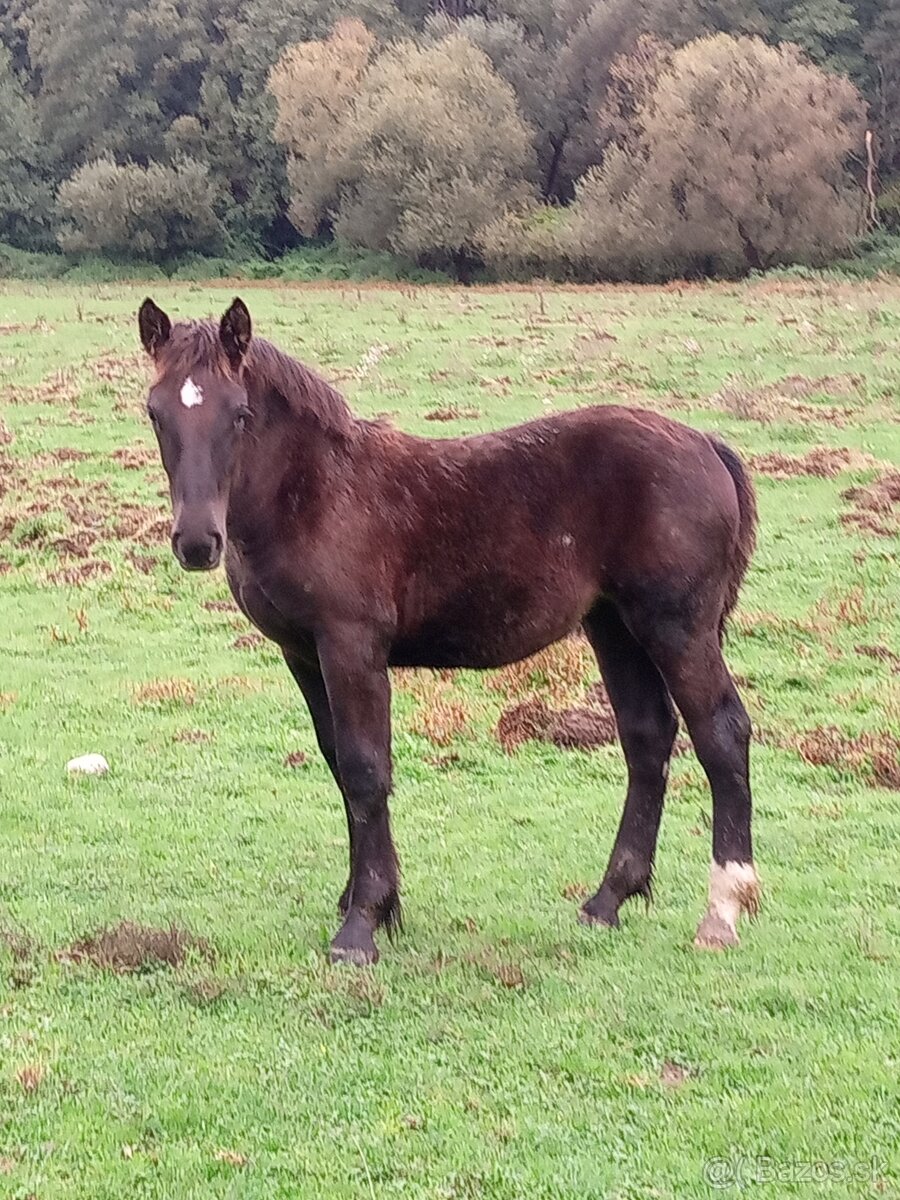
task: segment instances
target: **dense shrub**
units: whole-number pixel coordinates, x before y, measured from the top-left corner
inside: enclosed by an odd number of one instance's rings
[[[186,158],[169,167],[157,163],[144,167],[132,162],[121,166],[106,157],[81,166],[59,189],[57,203],[62,225],[57,239],[63,250],[72,253],[105,253],[113,256],[142,257],[158,261],[188,250],[213,253],[223,245],[223,230],[215,209],[216,194],[206,166]]]
[[[541,277],[565,280],[576,276],[576,265],[571,256],[566,209],[550,204],[535,204],[526,208],[502,213],[479,231],[478,249],[493,274],[500,278],[524,280]]]
[[[457,260],[474,250],[479,229],[527,192],[524,182],[534,157],[529,132],[518,113],[512,88],[494,72],[487,57],[459,35],[423,48],[411,42],[394,43],[363,73],[359,71],[365,47],[352,58],[345,54],[329,78],[345,79],[345,72],[355,72],[353,88],[337,89],[334,107],[341,114],[332,124],[330,107],[323,122],[331,131],[313,147],[305,133],[297,137],[291,77],[283,63],[272,76],[279,113],[278,131],[299,166],[291,171],[303,198],[294,207],[308,229],[317,207],[308,200],[314,185],[303,180],[303,171],[313,172],[324,184],[315,188],[317,204],[328,213],[338,237],[352,244],[418,258],[444,255]],[[319,111],[303,73],[298,103],[302,113]]]
[[[862,229],[861,193],[847,169],[848,156],[862,145],[865,113],[862,99],[849,81],[812,66],[794,46],[770,47],[758,39],[719,36],[699,40],[675,52],[647,93],[635,108],[633,136],[610,147],[602,164],[581,179],[567,225],[567,252],[588,271],[615,278],[665,278],[677,275],[718,274],[733,275],[782,263],[818,263],[849,247]]]

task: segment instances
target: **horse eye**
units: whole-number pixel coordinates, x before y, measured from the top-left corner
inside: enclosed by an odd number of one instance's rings
[[[242,408],[237,413],[234,420],[235,427],[241,431],[245,429],[249,421],[251,415],[250,410],[246,408]]]

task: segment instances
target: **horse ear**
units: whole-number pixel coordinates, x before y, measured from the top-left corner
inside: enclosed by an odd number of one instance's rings
[[[146,298],[141,306],[138,314],[140,335],[143,346],[147,353],[155,357],[163,345],[168,341],[171,331],[171,322],[167,314],[154,303],[152,299]]]
[[[237,370],[245,356],[250,344],[252,331],[250,314],[242,299],[236,297],[221,319],[220,326],[220,338],[228,358],[233,368]]]

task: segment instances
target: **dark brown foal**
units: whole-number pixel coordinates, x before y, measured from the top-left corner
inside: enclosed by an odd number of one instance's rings
[[[697,933],[699,946],[735,945],[739,912],[756,910],[758,889],[752,857],[747,718],[721,654],[722,631],[752,553],[756,515],[753,492],[739,459],[722,443],[656,414],[614,406],[583,409],[482,436],[429,440],[354,417],[339,394],[308,369],[251,334],[250,313],[237,299],[219,322],[173,323],[148,299],[138,316],[142,340],[157,369],[147,403],[172,491],[172,550],[185,569],[211,570],[224,558],[231,592],[247,617],[281,649],[309,708],[319,746],[344,799],[349,833],[349,879],[340,900],[342,924],[330,947],[334,961],[375,962],[377,928],[399,923],[398,866],[387,813],[391,781],[390,666],[491,668],[524,658],[582,625],[594,649],[614,708],[628,769],[628,794],[610,862],[599,890],[582,908],[584,921],[615,927],[621,904],[632,895],[648,895],[678,708],[713,788],[713,855],[709,907]]]

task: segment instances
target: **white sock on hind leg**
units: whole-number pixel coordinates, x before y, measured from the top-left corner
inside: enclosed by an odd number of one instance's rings
[[[723,866],[713,861],[710,870],[709,893],[709,914],[722,920],[732,929],[736,929],[738,917],[743,910],[754,916],[759,906],[759,881],[753,862],[728,861]]]

